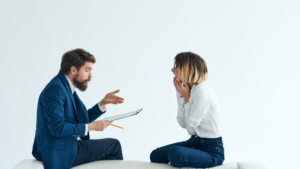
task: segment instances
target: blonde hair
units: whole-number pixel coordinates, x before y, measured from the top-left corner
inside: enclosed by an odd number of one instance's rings
[[[207,80],[208,74],[208,72],[206,64],[204,60],[198,55],[191,52],[183,52],[185,53],[180,53],[176,55],[175,59],[175,63],[178,67],[177,66],[178,72],[178,77],[181,82],[185,84],[187,83],[198,84],[199,84]]]

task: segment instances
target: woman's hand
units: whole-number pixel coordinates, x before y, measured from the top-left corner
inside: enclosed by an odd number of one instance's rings
[[[182,96],[180,97],[184,97],[186,103],[189,102],[190,93],[190,89],[188,85],[186,84],[182,84],[176,80],[175,76],[173,79],[174,85],[176,89],[176,91]]]

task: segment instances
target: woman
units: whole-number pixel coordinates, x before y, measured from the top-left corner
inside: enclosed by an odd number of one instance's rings
[[[175,58],[175,64],[171,71],[173,72],[175,76],[173,80],[177,93],[178,110],[177,119],[178,122],[181,127],[187,130],[191,138],[186,141],[175,143],[158,148],[152,152],[150,156],[151,162],[162,163],[169,163],[176,167],[182,167],[186,166],[196,168],[205,168],[217,166],[222,164],[224,160],[224,151],[221,133],[221,109],[217,97],[211,88],[204,82],[207,78],[207,69],[205,61],[199,55],[189,52],[184,53],[179,53]]]

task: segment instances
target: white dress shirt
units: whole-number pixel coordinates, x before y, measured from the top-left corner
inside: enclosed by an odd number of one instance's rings
[[[71,89],[72,95],[76,89],[76,88],[69,79],[66,75],[65,76],[67,79],[69,83]],[[85,131],[85,137],[87,135],[88,131],[88,124],[85,124],[85,128],[86,126]],[[98,105],[99,109],[103,112],[107,110],[105,109],[103,109],[100,105],[100,103],[98,103]]]
[[[221,122],[222,118],[221,114],[221,110],[219,102],[215,94],[211,88],[204,82],[197,85],[193,85],[190,94],[189,102],[185,103],[184,97],[180,97],[180,94],[177,92],[178,109],[177,120],[179,124],[182,128],[186,128],[190,135],[195,135],[196,133],[199,137],[208,138],[216,138],[221,137],[221,126],[222,128]]]

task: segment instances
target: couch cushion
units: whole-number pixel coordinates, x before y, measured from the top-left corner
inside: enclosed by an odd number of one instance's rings
[[[98,161],[85,164],[70,168],[73,169],[108,169],[106,168],[113,169],[176,169],[170,165],[166,164],[153,163],[140,161],[129,161],[125,160],[123,161],[116,160],[112,161]],[[260,163],[254,162],[247,162],[237,163],[233,162],[231,163],[226,163],[220,166],[215,167],[210,169],[266,169],[265,166]],[[22,161],[13,169],[44,169],[42,162],[34,160],[35,159],[27,159]],[[186,167],[184,168],[180,168],[183,169],[192,169],[187,167]]]
[[[13,168],[15,169],[44,169],[43,164],[42,162],[32,159],[27,159],[22,161],[21,161],[18,165]]]
[[[267,169],[267,167],[263,164],[259,162],[239,162],[238,165],[239,169],[250,169],[254,168],[252,169],[258,168],[263,169]]]

